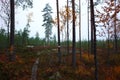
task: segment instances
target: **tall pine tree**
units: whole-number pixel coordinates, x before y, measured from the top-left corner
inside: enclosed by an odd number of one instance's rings
[[[52,10],[52,9],[50,5],[48,4],[46,4],[46,5],[42,12],[44,12],[43,16],[42,14],[43,18],[43,22],[44,22],[42,26],[46,27],[45,28],[45,38],[47,43],[49,44],[51,35],[52,35],[52,30],[53,24],[52,26],[53,22],[52,15],[51,16]]]

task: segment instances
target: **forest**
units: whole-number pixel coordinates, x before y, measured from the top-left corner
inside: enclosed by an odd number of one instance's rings
[[[85,31],[87,35],[87,39],[82,40],[82,29],[85,26],[81,26],[82,22],[81,16],[81,12],[82,0],[67,0],[64,6],[60,10],[60,3],[59,5],[60,0],[55,0],[56,2],[55,7],[56,5],[56,17],[51,16],[53,14],[51,5],[47,2],[42,11],[43,15],[42,14],[43,19],[42,26],[45,30],[45,37],[43,38],[40,37],[41,33],[36,32],[35,36],[30,37],[30,30],[32,19],[32,13],[27,14],[27,21],[26,26],[22,29],[16,31],[15,11],[16,7],[21,7],[24,12],[27,9],[31,9],[34,7],[33,0],[0,0],[0,18],[1,24],[3,20],[4,26],[0,24],[0,80],[120,80],[120,0],[99,0],[93,1],[95,0],[90,0],[86,1],[87,9],[87,25],[87,30]],[[52,34],[53,26],[55,26],[57,30],[57,34]],[[76,33],[76,29],[79,29],[79,34]],[[75,38],[79,36],[79,41]],[[72,34],[72,38],[70,37]],[[98,7],[101,6],[103,7]]]

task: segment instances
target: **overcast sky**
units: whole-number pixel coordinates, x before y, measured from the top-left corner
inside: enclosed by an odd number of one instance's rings
[[[33,17],[32,18],[33,22],[30,23],[30,37],[33,36],[35,36],[36,32],[39,32],[40,36],[40,38],[44,38],[44,27],[42,26],[43,22],[43,16],[42,18],[43,12],[41,12],[45,6],[45,4],[49,3],[53,10],[53,18],[55,18],[56,14],[56,0],[33,0],[33,7],[32,9],[28,9],[24,11],[21,9],[16,9],[16,16],[15,14],[16,18],[16,23],[15,25],[17,30],[22,29],[26,26],[27,22],[27,18],[26,15],[30,14],[28,13],[33,13]],[[82,0],[81,4],[82,6],[81,5],[82,12],[81,10],[82,19],[81,17],[82,21],[81,23],[82,27],[82,39],[87,39],[87,4],[86,0]],[[68,0],[64,1],[66,0],[59,0],[60,9],[63,5],[67,4],[65,2]],[[53,27],[53,34],[56,34],[57,37],[57,28],[55,27]],[[78,27],[75,28],[77,28],[76,31],[76,35],[78,41],[79,38],[78,31]],[[72,38],[72,36],[69,37]]]

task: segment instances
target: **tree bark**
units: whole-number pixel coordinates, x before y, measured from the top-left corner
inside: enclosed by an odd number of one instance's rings
[[[76,48],[75,50],[76,46],[76,41],[75,37],[76,39],[75,32],[75,0],[72,0],[72,9],[73,21],[73,27],[72,25],[73,29],[73,35],[72,48],[72,64],[75,69],[76,66]]]
[[[10,31],[10,52],[9,59],[10,61],[14,61],[15,59],[14,46],[14,31],[15,25],[14,24],[15,20],[14,11],[14,0],[10,0],[10,8],[11,12],[10,10],[11,15],[10,13],[11,18]]]
[[[61,53],[60,46],[61,48],[60,39],[60,29],[59,16],[59,4],[58,0],[56,0],[57,12],[57,17],[58,29],[58,62],[60,65],[61,61]]]
[[[88,57],[89,55],[90,50],[89,47],[90,49],[89,42],[89,26],[90,28],[89,23],[89,0],[88,1],[88,8],[87,6],[88,10],[87,9],[88,13]]]
[[[93,41],[92,40],[92,45],[93,49],[92,47],[94,55],[95,71],[95,80],[98,80],[98,69],[97,62],[98,64],[97,60],[96,47],[96,29],[95,24],[94,11],[94,7],[93,0],[90,0],[90,4],[91,14],[91,25],[92,37],[91,37]]]
[[[69,14],[68,7],[69,9],[68,0],[67,1],[67,54],[69,54],[69,15],[68,17]]]
[[[115,42],[115,47],[114,52],[117,53],[117,34],[116,30],[117,32],[116,27],[116,0],[114,0],[115,12],[114,25],[114,37],[115,41],[114,44]]]
[[[81,0],[79,0],[79,40],[80,52],[80,61],[82,59],[82,55],[81,48]]]

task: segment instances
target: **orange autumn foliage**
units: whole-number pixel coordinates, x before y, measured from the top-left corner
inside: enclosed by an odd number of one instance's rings
[[[114,69],[114,73],[117,73],[115,74],[120,75],[120,66],[115,66]]]

